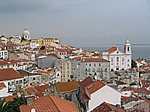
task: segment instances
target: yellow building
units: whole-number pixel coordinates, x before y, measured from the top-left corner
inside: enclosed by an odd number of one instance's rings
[[[59,40],[56,38],[45,38],[41,37],[40,39],[39,37],[38,43],[40,46],[51,45],[53,43],[59,43]]]

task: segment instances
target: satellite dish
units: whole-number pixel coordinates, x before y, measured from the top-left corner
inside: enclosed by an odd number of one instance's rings
[[[33,108],[32,107],[31,112],[36,112],[35,108]]]

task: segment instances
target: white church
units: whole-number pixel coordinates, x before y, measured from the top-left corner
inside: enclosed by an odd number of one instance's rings
[[[25,27],[25,29],[22,35],[23,38],[27,40],[30,40],[30,33],[27,29],[27,27]]]
[[[110,49],[103,52],[102,53],[101,55],[102,57],[103,58],[110,61],[110,68],[111,72],[113,70],[115,71],[123,69],[125,70],[131,68],[132,55],[131,46],[130,42],[127,40],[126,41],[124,45],[124,50],[120,50],[119,48],[115,46],[116,47],[111,47]]]

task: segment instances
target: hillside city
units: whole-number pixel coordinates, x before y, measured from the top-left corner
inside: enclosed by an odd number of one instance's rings
[[[17,35],[9,37],[5,37],[3,34],[0,38],[0,105],[0,112],[69,112],[150,112],[150,66],[149,62],[145,59],[141,58],[134,60],[132,58],[132,45],[129,40],[125,40],[123,50],[122,50],[116,46],[110,46],[110,49],[106,50],[102,52],[94,51],[89,51],[69,45],[61,43],[59,39],[55,37],[43,37],[36,39],[31,39],[30,34],[26,26],[21,36]]]

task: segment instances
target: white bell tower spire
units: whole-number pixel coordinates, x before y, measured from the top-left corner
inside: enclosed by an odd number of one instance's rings
[[[127,54],[131,54],[131,45],[129,41],[127,39],[124,46],[124,52]]]

